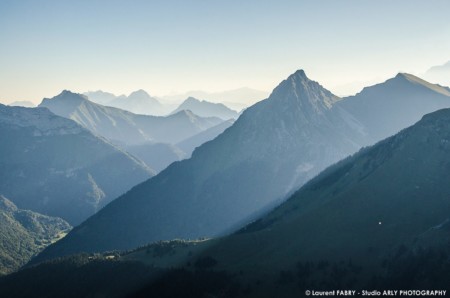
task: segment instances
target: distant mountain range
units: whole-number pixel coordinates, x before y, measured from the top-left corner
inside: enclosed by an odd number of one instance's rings
[[[21,210],[12,202],[0,194],[0,275],[12,272],[18,269],[49,244],[62,236],[72,228],[66,221],[59,218],[51,217],[27,210]]]
[[[232,109],[239,111],[256,103],[268,97],[269,92],[244,87],[237,89],[219,92],[191,91],[181,94],[166,96],[161,97],[161,100],[168,102],[179,102],[185,99],[190,97],[207,99],[208,101],[216,103],[222,103]]]
[[[188,110],[201,117],[218,117],[224,120],[235,119],[239,116],[239,114],[222,103],[215,103],[204,100],[201,101],[195,98],[190,96],[177,106],[175,102],[164,101],[162,104],[157,98],[151,96],[143,90],[139,90],[132,93],[128,96],[123,95],[117,96],[111,93],[100,91],[90,92],[83,93],[91,101],[106,106],[114,107],[131,112],[135,114],[151,115],[162,116],[176,113],[184,110]],[[249,105],[243,104],[236,104],[240,106],[237,110],[241,110]],[[199,94],[207,95],[207,93],[201,93]]]
[[[127,97],[122,95],[108,102],[108,106],[116,107],[122,109],[132,112],[136,114],[153,115],[163,115],[167,114],[167,108],[162,105],[156,98],[152,97],[145,91],[141,89],[133,92]]]
[[[128,96],[123,95],[117,96],[111,93],[100,91],[89,92],[83,93],[90,101],[104,105],[119,108],[136,114],[151,115],[161,116],[167,114],[169,110],[169,108],[162,105],[156,98],[152,97],[144,90],[141,89],[133,92]]]
[[[99,105],[88,100],[85,96],[71,92],[66,90],[57,96],[50,99],[44,99],[39,106],[48,108],[54,113],[60,116],[71,119],[98,135],[102,136],[113,142],[118,144],[135,145],[150,141],[154,142],[171,143],[176,143],[192,136],[202,131],[223,122],[218,118],[205,118],[199,117],[188,111],[182,111],[176,114],[165,117],[160,117],[134,114],[121,109]]]
[[[237,119],[239,115],[236,111],[230,109],[223,104],[219,103],[213,103],[205,101],[201,101],[193,97],[189,97],[177,108],[170,114],[175,114],[181,111],[186,110],[192,111],[195,114],[202,117],[217,117],[226,120],[233,119]]]
[[[33,102],[27,101],[15,101],[7,105],[12,106],[30,107],[36,107],[36,106]]]
[[[194,138],[197,134],[205,132],[225,121],[217,117],[200,117],[188,110],[183,110],[166,117],[142,115],[138,115],[127,111],[94,103],[88,100],[86,96],[68,91],[64,91],[54,98],[43,100],[39,107],[46,107],[56,114],[75,121],[97,135],[103,137],[141,160],[149,167],[157,172],[161,171],[173,162],[183,159],[191,155],[193,149],[200,145],[199,141],[210,140],[201,136]],[[186,146],[184,152],[175,144],[193,138],[194,148]],[[211,139],[221,132],[220,130],[212,130],[207,133]],[[140,93],[132,93],[129,98],[138,98]],[[203,108],[204,102],[199,105]]]
[[[314,81],[309,80],[303,71],[298,71],[275,88],[270,97],[246,110],[233,125],[212,141],[206,143],[195,150],[191,159],[173,164],[154,178],[134,188],[125,195],[119,198],[71,232],[67,237],[45,250],[40,259],[82,251],[101,251],[115,249],[127,249],[158,240],[180,238],[193,238],[219,235],[237,228],[283,201],[286,196],[331,164],[356,151],[361,147],[375,142],[419,120],[421,113],[431,110],[450,106],[450,97],[438,86],[432,85],[410,75],[402,74],[380,85],[367,88],[356,97],[340,99]],[[381,124],[377,127],[370,122],[377,116]],[[367,102],[367,110],[359,106],[359,100]],[[422,95],[420,99],[413,96],[418,93]],[[404,97],[398,90],[404,90]]]
[[[159,97],[159,98],[150,96],[145,90],[138,90],[133,92],[128,96],[123,95],[117,96],[111,93],[102,91],[91,91],[83,93],[91,101],[103,105],[120,108],[138,114],[162,116],[167,115],[174,110],[179,103],[191,97],[206,99],[208,103],[221,103],[231,109],[240,111],[267,97],[268,93],[264,91],[257,90],[249,88],[241,88],[237,89],[213,93],[201,91],[192,91],[181,94],[172,95]]]
[[[0,192],[22,209],[27,209],[51,216],[61,217],[73,225],[78,224],[133,186],[151,177],[154,172],[132,156],[118,149],[103,139],[97,137],[73,121],[53,114],[47,108],[34,108],[12,107],[0,105],[0,138],[6,142],[0,142]]]
[[[450,186],[448,182],[450,159],[450,109],[444,109],[425,116],[416,124],[331,166],[306,184],[281,205],[230,236],[206,241],[182,241],[160,242],[121,254],[97,256],[79,256],[56,260],[23,270],[0,280],[0,294],[30,293],[39,297],[51,293],[55,296],[78,290],[81,281],[90,285],[89,290],[83,287],[84,295],[97,295],[145,297],[177,297],[189,292],[196,297],[220,295],[235,297],[298,297],[311,290],[330,291],[341,289],[361,291],[365,289],[388,290],[449,290],[448,277],[450,270],[448,246],[450,239]],[[103,276],[122,276],[114,285],[115,291],[111,293],[111,287],[103,280]],[[63,288],[56,280],[67,280]]]
[[[447,62],[441,65],[437,65],[432,67],[424,73],[423,77],[432,82],[440,84],[444,86],[450,86],[450,61]]]
[[[90,101],[103,105],[106,105],[118,97],[115,94],[107,92],[100,90],[96,90],[98,91],[90,91],[83,93]],[[121,96],[126,97],[125,95],[121,95]]]

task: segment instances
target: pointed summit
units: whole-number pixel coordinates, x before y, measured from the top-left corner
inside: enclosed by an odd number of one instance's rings
[[[301,70],[298,70],[292,74],[285,80],[281,82],[277,88],[275,88],[275,90],[280,86],[287,84],[291,84],[295,85],[300,84],[307,84],[313,81],[308,78],[304,70],[303,69],[299,69]]]
[[[402,80],[406,80],[410,82],[417,83],[424,85],[431,84],[424,80],[418,77],[408,73],[399,72],[392,80],[396,80],[398,81]]]
[[[274,90],[268,100],[275,100],[281,102],[283,106],[290,108],[300,109],[303,114],[323,114],[325,111],[330,109],[334,103],[340,100],[339,97],[333,94],[315,81],[309,79],[304,71],[300,69],[291,75],[285,80],[280,83]]]
[[[305,71],[302,69],[300,69],[298,70],[289,77],[294,77],[304,80],[309,80],[309,79],[306,75]]]

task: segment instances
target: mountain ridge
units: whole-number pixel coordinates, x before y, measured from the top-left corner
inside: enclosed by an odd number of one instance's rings
[[[393,78],[389,79],[382,83],[366,87],[359,93],[353,96],[345,97],[334,106],[342,108],[351,114],[364,128],[367,138],[364,142],[364,145],[372,145],[377,141],[394,134],[402,129],[411,125],[418,121],[423,115],[440,109],[450,107],[450,92],[444,87],[430,83],[413,75],[404,73],[399,73]]]
[[[262,210],[277,203],[291,190],[305,182],[326,166],[355,151],[359,148],[352,140],[360,137],[344,129],[348,123],[339,114],[335,114],[326,104],[338,100],[329,91],[325,91],[319,84],[304,77],[295,75],[291,77],[296,83],[288,85],[280,84],[268,99],[258,103],[244,111],[235,123],[212,141],[206,143],[196,149],[190,159],[174,163],[152,179],[130,190],[126,196],[120,197],[82,225],[76,228],[58,244],[59,253],[66,254],[73,250],[91,251],[128,248],[152,241],[184,237],[191,238],[218,235],[245,219],[255,216]],[[312,101],[320,109],[320,113],[312,116],[305,112],[299,104],[299,95],[308,96],[310,89],[319,91]],[[123,227],[127,226],[126,238],[127,242],[123,242],[125,234],[118,236],[117,232],[125,229],[115,229],[108,222],[111,217],[115,218],[114,223]],[[289,106],[279,104],[280,99],[273,96],[287,96],[293,103]],[[88,238],[96,236],[95,248],[91,246],[91,241],[86,239],[83,244],[76,239],[82,235]],[[115,230],[115,236],[107,236],[108,232],[102,230]],[[283,85],[287,88],[296,88],[294,93],[283,89]],[[50,247],[41,257],[50,252],[54,247]],[[249,195],[257,200],[245,200]]]
[[[164,114],[165,110],[163,106],[156,98],[151,96],[143,89],[139,89],[131,93],[127,96],[119,96],[107,102],[106,105],[118,108],[129,111],[136,114],[153,115],[158,115],[160,116]]]
[[[55,246],[49,248],[40,256],[45,258],[51,255],[67,254],[70,250],[96,251],[116,249],[127,249],[153,241],[180,238],[196,238],[222,235],[252,220],[281,202],[296,189],[330,165],[351,154],[416,122],[426,111],[450,106],[450,98],[431,89],[406,79],[404,75],[389,80],[385,83],[368,88],[358,96],[341,99],[325,89],[318,83],[308,79],[303,71],[297,71],[277,86],[269,98],[260,102],[245,110],[235,123],[215,139],[197,148],[190,159],[175,163],[149,181],[138,186],[90,219]],[[114,224],[128,227],[126,236],[115,234],[107,238],[105,234],[119,229],[113,227],[111,218],[115,218]],[[95,238],[95,245],[88,239],[100,234],[105,238]],[[391,112],[381,112],[376,107],[381,107]],[[375,90],[379,90],[378,95],[368,96]],[[165,227],[156,231],[151,226]],[[129,215],[123,214],[125,209]]]
[[[60,94],[50,99],[45,98],[39,106],[48,108],[56,114],[74,120],[91,131],[108,139],[113,142],[124,143],[129,145],[143,143],[147,141],[151,141],[167,143],[175,143],[195,134],[205,129],[218,124],[221,120],[214,118],[202,118],[190,113],[177,114],[176,117],[168,117],[139,115],[123,110],[117,108],[104,106],[92,102],[85,96],[65,90]],[[183,121],[178,124],[176,120]]]
[[[223,104],[219,103],[214,103],[203,100],[200,100],[193,97],[189,97],[184,101],[170,114],[173,114],[183,110],[189,110],[198,115],[204,117],[218,117],[224,120],[235,119],[238,117],[238,113],[235,111],[227,107]]]
[[[44,214],[61,217],[73,224],[78,223],[85,219],[107,203],[137,183],[145,180],[153,175],[151,170],[135,158],[113,146],[103,138],[99,138],[73,121],[56,115],[45,108],[34,108],[12,107],[0,105],[0,136],[9,142],[0,142],[0,192],[13,201],[18,207],[35,211]]]

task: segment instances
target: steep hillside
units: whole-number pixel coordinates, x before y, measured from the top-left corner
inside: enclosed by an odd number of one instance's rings
[[[0,193],[11,199],[20,209],[28,209],[47,215],[60,217],[75,225],[81,222],[105,205],[135,185],[153,176],[153,171],[126,153],[114,147],[103,139],[97,137],[73,121],[55,115],[45,108],[31,108],[11,107],[0,105],[0,138],[7,141],[0,142]]]
[[[69,231],[71,227],[67,222],[59,218],[51,217],[27,210],[18,209],[16,205],[0,194],[0,275],[9,273],[18,269],[38,253],[51,243],[59,238]]]
[[[217,270],[226,270],[231,274],[245,272],[241,280],[246,282],[264,280],[259,286],[253,287],[255,297],[298,292],[317,288],[328,290],[345,287],[357,289],[388,289],[449,289],[445,274],[449,272],[448,251],[450,211],[450,187],[448,183],[450,162],[450,108],[427,115],[415,125],[330,167],[305,185],[286,202],[268,214],[235,234],[205,246],[205,250],[190,259],[191,263],[198,258],[208,257],[215,260]],[[182,256],[192,249],[188,247],[176,253]]]

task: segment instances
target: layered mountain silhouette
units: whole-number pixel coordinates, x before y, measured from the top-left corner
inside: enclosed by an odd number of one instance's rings
[[[193,113],[202,117],[217,117],[226,120],[233,119],[237,119],[239,113],[227,107],[223,104],[219,103],[214,103],[203,100],[201,101],[193,97],[189,97],[177,108],[170,114],[174,114],[184,110],[189,110],[193,112]]]
[[[45,108],[33,108],[11,107],[0,105],[0,137],[6,142],[0,142],[0,192],[15,203],[19,208],[32,210],[46,215],[60,217],[75,225],[81,222],[133,186],[151,177],[154,172],[136,159],[123,151],[118,149],[103,139],[97,137],[73,121],[55,115]]]
[[[132,145],[140,144],[148,141],[168,143],[176,143],[194,135],[208,128],[217,125],[223,121],[218,118],[201,118],[188,111],[182,111],[176,114],[166,117],[162,117],[139,115],[119,109],[100,105],[89,101],[86,96],[65,90],[57,96],[50,99],[44,99],[39,106],[48,108],[54,113],[63,117],[71,119],[88,129],[94,133],[104,137],[115,143],[121,144]]]
[[[183,94],[169,95],[161,98],[167,102],[178,102],[183,100],[189,97],[200,98],[204,98],[211,102],[219,103],[223,103],[228,107],[235,110],[239,111],[256,103],[268,97],[269,92],[265,91],[258,90],[246,87],[236,89],[219,92],[192,91],[187,92]]]
[[[63,293],[69,289],[76,289],[79,284],[76,276],[89,276],[90,294],[101,294],[110,290],[95,271],[133,277],[120,279],[121,286],[115,284],[117,296],[134,294],[138,297],[175,296],[191,292],[198,296],[225,293],[236,296],[255,297],[299,297],[309,289],[333,290],[342,288],[360,290],[366,289],[389,290],[415,289],[419,290],[448,289],[448,247],[450,224],[450,186],[448,182],[450,159],[450,109],[444,109],[425,116],[416,124],[331,166],[307,183],[280,206],[232,235],[214,240],[189,242],[177,241],[156,243],[116,257],[115,261],[107,261],[107,257],[89,257],[68,258],[26,269],[0,281],[4,293],[19,293],[25,283],[30,294]],[[155,266],[162,268],[179,268],[158,279],[154,274]],[[71,281],[63,288],[54,282],[54,278]],[[39,276],[39,283],[31,282],[29,276]],[[135,264],[153,264],[146,270]],[[149,284],[137,292],[146,278]]]
[[[157,172],[161,171],[175,161],[179,161],[190,157],[194,149],[206,142],[212,140],[233,124],[234,120],[228,120],[203,131],[176,144],[159,143],[151,142],[151,141],[136,145],[123,146],[123,149],[135,156]]]
[[[87,96],[90,101],[103,105],[107,106],[114,107],[128,111],[137,114],[160,116],[167,114],[169,112],[168,108],[163,105],[155,98],[151,96],[144,90],[140,89],[131,93],[129,96],[123,95],[117,96],[111,93],[102,91],[102,90],[85,92],[84,95]]]
[[[254,290],[253,296],[269,297],[286,289],[295,289],[299,285],[306,290],[318,285],[322,289],[344,286],[353,280],[353,288],[363,288],[368,285],[395,289],[399,287],[408,288],[448,288],[445,274],[450,268],[448,260],[436,263],[442,256],[435,250],[433,254],[425,250],[441,249],[448,254],[450,211],[450,186],[448,182],[450,161],[450,109],[444,109],[425,116],[415,125],[328,168],[305,185],[289,199],[273,211],[231,236],[220,239],[209,245],[197,256],[190,258],[191,262],[206,256],[219,264],[217,270],[227,270],[239,277],[239,272],[246,272],[242,280],[264,280]],[[283,278],[288,282],[277,289],[274,285]],[[182,250],[177,252],[178,257],[186,252]],[[376,275],[382,284],[376,284]],[[151,258],[152,250],[147,255]]]
[[[196,148],[205,143],[214,139],[234,123],[234,120],[230,119],[208,129],[182,141],[175,145],[184,152],[186,157],[190,157],[192,153]]]
[[[33,102],[27,101],[15,101],[7,105],[12,106],[30,107],[36,107],[36,106]]]
[[[360,136],[347,122],[347,118],[342,117],[346,112],[338,108],[338,112],[333,112],[332,107],[339,99],[316,82],[309,80],[303,71],[298,71],[280,84],[267,99],[246,110],[233,125],[212,141],[206,143],[195,150],[191,159],[172,164],[157,176],[131,190],[74,230],[60,242],[46,251],[44,255],[53,256],[82,251],[97,251],[113,249],[127,249],[149,242],[163,239],[184,238],[219,235],[255,216],[260,212],[278,203],[293,189],[297,188],[330,164],[356,151],[361,146],[356,142]]]
[[[447,61],[447,62],[441,65],[437,65],[432,67],[425,72],[424,77],[432,82],[444,85],[445,86],[449,86],[450,84],[450,61]]]
[[[96,90],[98,91],[90,91],[83,93],[90,101],[103,105],[109,105],[107,104],[118,97],[115,94],[107,92],[105,92],[101,90]]]
[[[152,97],[144,90],[140,89],[131,93],[128,97],[124,96],[120,96],[108,102],[107,105],[129,111],[136,114],[153,115],[165,115],[165,110],[163,106],[156,98]]]
[[[8,273],[16,270],[27,262],[36,254],[63,234],[69,231],[71,227],[67,222],[59,218],[51,217],[27,210],[21,210],[12,202],[0,194],[0,275]]]
[[[135,145],[123,146],[124,151],[125,150],[143,162],[148,166],[155,170],[157,173],[165,169],[167,166],[176,161],[179,161],[188,157],[189,152],[179,148],[178,145],[169,144],[165,143],[157,143],[149,141],[144,143]],[[208,132],[211,128],[203,132],[199,133],[200,134]],[[194,136],[190,138],[194,138],[198,135],[194,135]]]
[[[81,251],[98,251],[114,249],[126,249],[152,241],[220,235],[239,227],[282,201],[286,196],[327,167],[346,156],[355,152],[361,147],[378,141],[419,120],[427,104],[436,108],[450,106],[450,99],[443,88],[428,83],[410,75],[402,74],[382,84],[367,88],[357,96],[340,99],[314,81],[308,79],[303,71],[298,71],[275,88],[270,97],[246,110],[233,125],[212,141],[197,148],[190,159],[172,165],[155,177],[133,189],[71,232],[65,239],[48,249],[41,255],[41,259]],[[374,109],[383,102],[388,111],[384,112]],[[382,123],[378,129],[372,121],[377,115]],[[363,109],[359,101],[365,101],[372,110]],[[393,128],[387,129],[383,123],[391,123]],[[404,115],[405,110],[418,117]],[[403,87],[404,97],[398,90]],[[414,97],[417,93],[422,94],[421,98]]]

